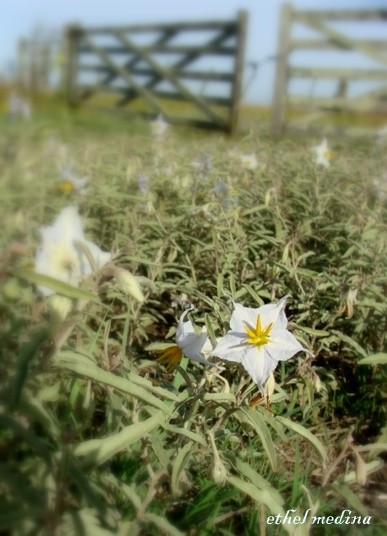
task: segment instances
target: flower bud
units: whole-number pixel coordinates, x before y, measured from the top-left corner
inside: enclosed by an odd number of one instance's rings
[[[125,269],[119,267],[115,267],[114,272],[115,277],[120,290],[126,294],[128,294],[141,303],[145,301],[145,298],[143,294],[140,286],[135,276]]]

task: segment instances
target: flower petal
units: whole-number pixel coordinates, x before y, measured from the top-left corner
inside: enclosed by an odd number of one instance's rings
[[[267,354],[265,350],[266,347],[258,347],[250,345],[248,349],[244,354],[241,362],[246,371],[248,372],[252,379],[258,386],[260,390],[263,390],[263,385],[267,379],[276,367],[278,362]]]

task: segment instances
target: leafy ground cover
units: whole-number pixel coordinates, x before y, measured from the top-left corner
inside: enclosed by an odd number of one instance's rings
[[[13,534],[170,535],[384,534],[386,482],[382,456],[386,449],[385,406],[387,227],[386,147],[370,141],[329,140],[332,151],[329,168],[316,165],[313,148],[321,139],[289,138],[274,142],[254,132],[232,141],[220,135],[170,127],[165,136],[152,138],[150,125],[108,115],[38,109],[30,122],[1,120],[0,155],[1,229],[0,239],[1,405],[0,462],[2,501],[1,527]],[[253,308],[278,301],[287,295],[288,329],[312,355],[301,352],[275,369],[275,392],[255,405],[257,388],[242,366],[214,359],[222,368],[208,367],[184,358],[179,365],[168,370],[156,361],[162,350],[174,343],[178,320],[186,307],[192,307],[188,315],[198,328],[206,328],[213,346],[227,332],[234,301]],[[125,284],[111,267],[101,267],[74,289],[36,276],[34,265],[42,227],[51,226],[62,208],[77,205],[87,239],[112,255],[112,264],[132,274]],[[371,525],[312,525],[312,516],[339,516],[344,508],[361,517],[372,516]],[[302,517],[310,509],[306,524],[270,524],[267,520],[290,509]],[[57,298],[41,296],[37,288],[50,284]]]

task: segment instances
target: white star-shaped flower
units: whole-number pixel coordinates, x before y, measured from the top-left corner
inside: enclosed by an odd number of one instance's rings
[[[59,188],[62,193],[66,194],[70,194],[76,192],[80,194],[84,194],[89,178],[85,176],[86,177],[80,177],[76,175],[71,167],[67,167],[59,166],[60,179]]]
[[[240,156],[241,164],[243,168],[250,171],[254,171],[257,167],[258,165],[258,161],[255,153],[251,153],[249,154],[241,154]]]
[[[184,322],[185,317],[190,310],[188,309],[182,313],[179,319],[175,339],[177,344],[167,348],[158,359],[159,363],[166,365],[167,370],[173,370],[174,366],[179,364],[183,356],[191,360],[196,361],[209,366],[216,366],[207,360],[212,350],[212,346],[206,332],[205,328],[198,335],[191,321]]]
[[[330,161],[332,158],[332,154],[328,147],[328,143],[326,138],[325,137],[322,141],[318,146],[314,147],[314,149],[316,153],[316,164],[321,165],[327,168],[330,166]]]
[[[286,300],[286,296],[276,304],[267,304],[256,309],[245,307],[238,303],[234,303],[234,310],[231,317],[230,324],[231,330],[220,340],[210,355],[219,357],[223,360],[241,363],[262,392],[264,384],[276,367],[279,361],[287,360],[300,351],[307,351],[302,346],[287,329],[287,319],[284,311]]]
[[[35,260],[35,271],[40,274],[46,275],[73,286],[78,287],[81,280],[92,273],[93,269],[82,247],[88,251],[93,260],[94,268],[99,269],[111,260],[111,254],[102,250],[92,242],[86,239],[83,232],[81,219],[76,206],[68,206],[61,211],[53,225],[41,229],[42,242],[38,249]],[[43,286],[38,286],[39,291],[45,296],[51,295],[55,291]]]
[[[152,135],[157,138],[160,138],[164,136],[169,127],[169,125],[164,119],[161,114],[157,117],[157,119],[151,122],[151,127]]]

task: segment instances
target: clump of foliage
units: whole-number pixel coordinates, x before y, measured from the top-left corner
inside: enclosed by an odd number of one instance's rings
[[[294,525],[266,526],[266,518],[293,508],[302,515],[309,507],[315,515],[330,515],[347,507],[363,516],[372,515],[372,535],[383,529],[373,474],[384,465],[379,456],[387,442],[383,436],[387,292],[386,197],[373,183],[384,175],[386,163],[382,148],[367,142],[356,146],[345,140],[336,143],[330,168],[317,167],[306,139],[286,139],[275,143],[251,135],[234,142],[214,135],[170,129],[166,138],[152,139],[148,125],[81,113],[72,117],[43,113],[27,124],[2,122],[0,149],[2,220],[0,274],[1,430],[0,434],[2,511],[0,525],[13,534],[99,534],[294,534]],[[184,360],[170,373],[157,364],[158,351],[174,341],[177,321],[187,303],[193,305],[195,323],[206,327],[213,343],[227,331],[233,301],[255,308],[288,295],[289,329],[314,356],[300,354],[277,369],[271,405],[249,406],[255,387],[242,368],[228,363],[221,371]],[[96,272],[78,289],[56,288],[72,302],[72,310],[64,320],[37,294],[32,269],[40,231],[67,204],[76,204],[85,220],[88,237],[113,254],[115,263],[135,274],[146,300],[136,300],[103,272]],[[72,163],[80,175],[89,177],[85,194],[58,190],[58,165]],[[239,155],[256,152],[258,167],[243,169]],[[296,534],[309,534],[307,524]]]

